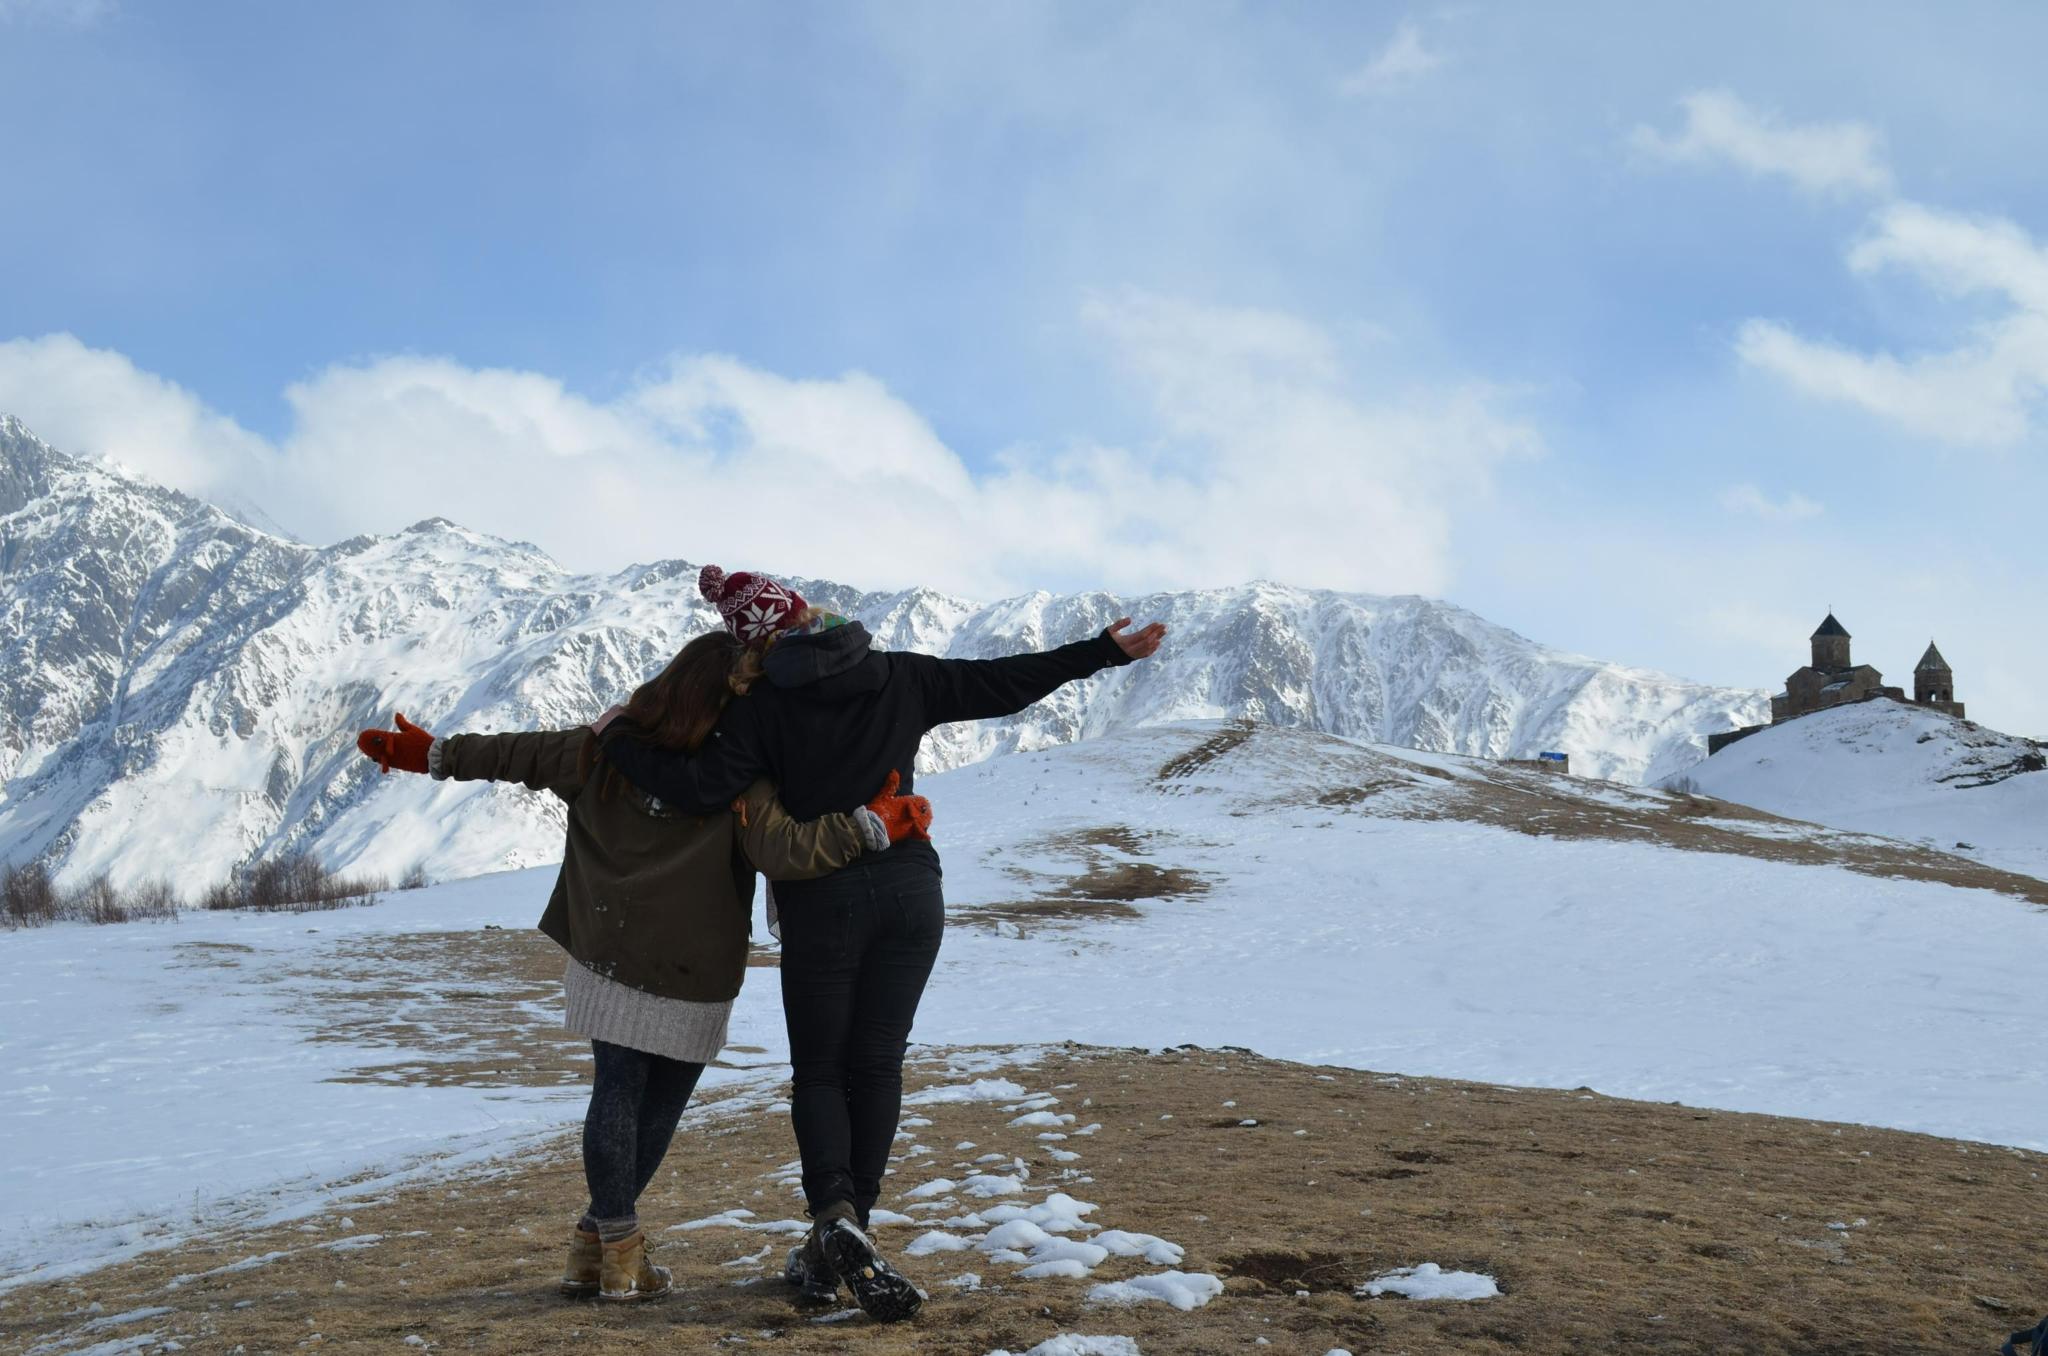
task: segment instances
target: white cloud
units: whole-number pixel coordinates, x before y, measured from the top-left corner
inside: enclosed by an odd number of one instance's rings
[[[1755,110],[1729,91],[1709,90],[1686,95],[1679,102],[1685,114],[1685,125],[1675,136],[1641,124],[1631,132],[1630,145],[1645,155],[1677,163],[1727,162],[1755,175],[1780,176],[1811,192],[1889,194],[1893,179],[1884,159],[1881,134],[1864,122],[1841,122],[1787,125],[1771,113]]]
[[[1949,350],[1900,357],[1884,352],[1866,353],[1833,342],[1804,338],[1779,321],[1751,320],[1738,333],[1737,350],[1744,362],[1773,373],[1809,394],[1860,407],[1918,434],[1958,444],[2011,445],[2029,435],[2033,413],[2048,390],[2048,251],[2009,220],[1967,217],[1901,201],[1879,212],[1872,232],[1849,251],[1848,265],[1863,274],[1898,268],[1951,298],[1991,295],[2006,301],[2004,313],[1974,324],[1966,342]]]
[[[1413,85],[1443,64],[1444,56],[1425,47],[1419,30],[1413,22],[1404,20],[1400,23],[1388,44],[1370,61],[1344,80],[1339,91],[1347,97],[1373,97],[1396,93]]]
[[[1797,521],[1819,517],[1824,511],[1824,506],[1796,492],[1789,492],[1781,499],[1774,500],[1754,484],[1745,483],[1729,487],[1720,497],[1721,504],[1727,511],[1753,516],[1770,521]]]
[[[190,392],[156,375],[142,371],[121,353],[89,348],[69,334],[0,342],[0,412],[15,413],[37,428],[34,412],[42,411],[47,419],[40,435],[111,460],[158,481],[198,492],[223,494],[243,477],[264,474],[267,443],[207,407]]]
[[[578,568],[676,556],[764,566],[876,585],[926,582],[978,596],[1089,579],[1124,589],[1269,577],[1352,588],[1440,593],[1449,582],[1451,535],[1460,505],[1485,492],[1495,465],[1539,450],[1536,435],[1499,411],[1501,396],[1478,386],[1425,392],[1403,401],[1364,400],[1327,335],[1290,315],[1207,307],[1134,293],[1090,301],[1084,319],[1155,409],[1159,439],[1144,451],[1086,446],[1014,450],[980,473],[970,469],[917,412],[868,374],[799,381],[717,355],[682,356],[650,370],[616,400],[595,402],[538,373],[470,368],[446,358],[394,357],[332,367],[286,390],[293,426],[273,445],[123,357],[63,335],[0,344],[0,406],[66,450],[110,454],[160,480],[208,497],[251,499],[310,540],[325,541],[441,515],[502,536],[532,540]]]
[[[2004,302],[2004,312],[1972,323],[1963,342],[1937,351],[1902,354],[1864,350],[1831,340],[1806,337],[1784,321],[1752,317],[1738,331],[1735,348],[1742,361],[1817,397],[1859,407],[1914,434],[1955,444],[2004,446],[2029,437],[2035,412],[2048,390],[2048,251],[2013,221],[1993,217],[1974,217],[1894,199],[1876,209],[1868,233],[1847,252],[1850,270],[1867,277],[1898,269],[1946,298],[1988,297]],[[1630,141],[1641,152],[1677,162],[1727,161],[1756,174],[1779,175],[1809,191],[1892,195],[1893,183],[1877,130],[1861,122],[1787,125],[1724,91],[1703,91],[1682,98],[1687,124],[1673,137],[1639,125]]]

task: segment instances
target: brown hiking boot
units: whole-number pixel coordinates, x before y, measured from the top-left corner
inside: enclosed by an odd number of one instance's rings
[[[560,1292],[567,1297],[584,1298],[596,1295],[600,1289],[602,1258],[602,1245],[598,1235],[578,1229],[574,1230],[567,1263],[560,1282]]]
[[[671,1287],[671,1274],[667,1269],[653,1265],[648,1257],[645,1232],[637,1231],[626,1239],[601,1245],[601,1270],[599,1296],[603,1301],[630,1302],[654,1299],[666,1295]]]

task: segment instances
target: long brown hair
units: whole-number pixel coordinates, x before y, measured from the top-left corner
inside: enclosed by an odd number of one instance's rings
[[[688,642],[660,672],[634,690],[618,720],[636,727],[652,743],[661,748],[695,751],[708,739],[733,692],[727,680],[743,646],[729,631],[719,630],[700,635]],[[596,738],[587,741],[582,756],[586,778],[600,751]],[[614,771],[608,768],[602,793],[609,794]]]

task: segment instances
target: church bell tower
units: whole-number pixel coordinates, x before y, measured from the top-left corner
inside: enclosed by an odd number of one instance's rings
[[[1823,672],[1845,671],[1853,667],[1851,660],[1851,636],[1831,611],[1811,638],[1812,648],[1812,667]]]

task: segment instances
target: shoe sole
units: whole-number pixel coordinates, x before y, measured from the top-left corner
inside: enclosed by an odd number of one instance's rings
[[[642,1290],[636,1289],[623,1292],[609,1292],[599,1289],[597,1293],[600,1301],[610,1303],[628,1303],[649,1302],[665,1298],[672,1293],[674,1288],[672,1276],[665,1268],[656,1268],[664,1281],[660,1290]]]
[[[838,1297],[837,1285],[819,1285],[799,1264],[797,1260],[801,1250],[796,1250],[786,1264],[782,1276],[783,1282],[797,1292],[800,1301],[815,1304],[836,1304]]]
[[[559,1284],[558,1291],[564,1297],[581,1299],[595,1297],[599,1292],[600,1287],[598,1282],[573,1282],[564,1280]]]
[[[842,1220],[826,1230],[821,1240],[827,1258],[862,1310],[878,1322],[895,1323],[914,1317],[922,1307],[925,1299],[913,1284],[877,1253],[862,1233]]]
[[[649,1302],[663,1299],[672,1293],[673,1286],[657,1291],[633,1291],[621,1293],[598,1292],[598,1297],[601,1302],[619,1304]]]

